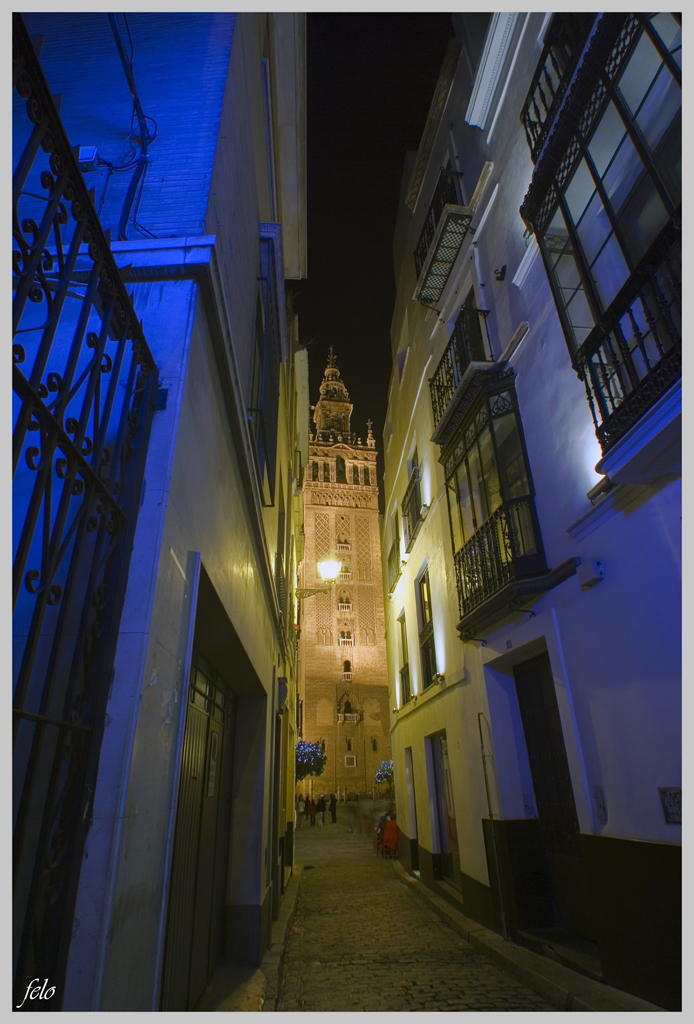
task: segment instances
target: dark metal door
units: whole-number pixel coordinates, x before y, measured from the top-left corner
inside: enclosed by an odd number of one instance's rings
[[[539,819],[551,874],[557,926],[590,938],[591,927],[586,919],[584,889],[585,885],[578,843],[579,827],[549,656],[545,653],[513,667],[514,675]]]
[[[183,750],[170,889],[169,893],[161,1010],[191,1010],[200,998],[222,952],[227,872],[230,840],[231,794],[235,715],[235,698],[228,685],[196,649],[193,655]]]

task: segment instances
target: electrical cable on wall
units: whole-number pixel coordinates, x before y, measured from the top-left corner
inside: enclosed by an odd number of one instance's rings
[[[134,46],[127,16],[123,14],[130,43],[130,56],[128,56],[118,22],[116,14],[107,14],[133,101],[133,110],[128,141],[130,148],[124,157],[128,162],[119,166],[100,159],[99,164],[110,168],[100,206],[101,212],[112,173],[133,170],[133,175],[127,191],[119,222],[119,241],[127,241],[127,227],[136,197],[137,201],[131,223],[140,233],[152,238],[156,237],[151,231],[138,223],[137,218],[149,162],[148,149],[158,136],[158,124],[154,119],[144,114],[137,90],[133,72],[134,54]],[[154,135],[150,134],[147,121],[154,125]],[[134,160],[137,145],[140,149],[140,155]],[[140,135],[136,135],[136,118]]]

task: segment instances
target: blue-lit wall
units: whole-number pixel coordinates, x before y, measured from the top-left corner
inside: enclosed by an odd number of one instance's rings
[[[127,15],[134,52],[133,71],[144,114],[156,120],[158,135],[149,150],[150,161],[136,220],[156,237],[203,235],[236,17],[226,13],[131,13]],[[107,13],[28,13],[23,16],[30,35],[44,37],[40,60],[53,94],[62,96],[61,117],[73,146],[97,146],[100,156],[114,165],[126,163],[134,107]],[[102,224],[118,239],[118,225],[133,170],[111,175],[101,213]],[[85,175],[88,186],[96,189],[95,202],[98,211],[109,175],[107,167]],[[132,51],[123,14],[117,17],[128,55]],[[23,131],[21,121],[15,117],[15,161]],[[147,237],[130,225],[127,232],[130,239]]]

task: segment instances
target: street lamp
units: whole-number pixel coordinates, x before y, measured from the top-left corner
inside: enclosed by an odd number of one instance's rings
[[[317,564],[318,571],[323,581],[327,586],[323,588],[298,588],[295,593],[298,599],[306,598],[321,593],[328,593],[336,580],[339,574],[341,566],[339,561],[326,560]]]

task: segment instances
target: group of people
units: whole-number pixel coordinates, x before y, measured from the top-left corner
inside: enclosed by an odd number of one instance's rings
[[[299,801],[303,806],[303,812],[305,817],[310,819],[311,826],[315,826],[317,815],[320,815],[319,822],[321,825],[325,823],[325,812],[329,809],[331,816],[331,823],[336,823],[337,805],[337,799],[334,794],[330,794],[327,798],[323,795],[320,796],[317,802],[308,796],[303,801]]]

